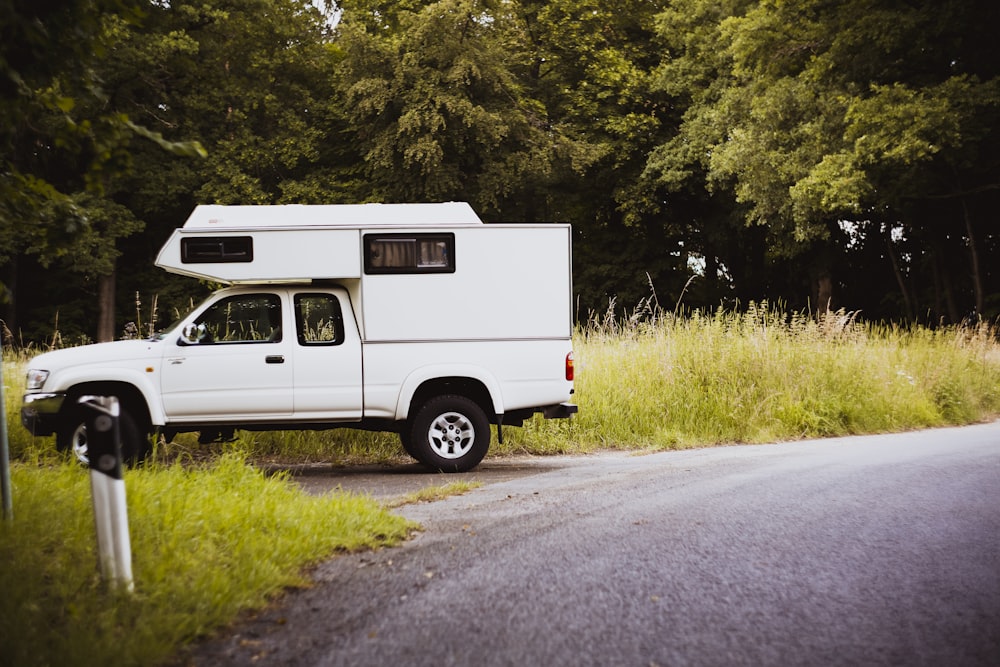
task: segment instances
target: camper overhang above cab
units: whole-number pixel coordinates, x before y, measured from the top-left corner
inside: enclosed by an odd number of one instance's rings
[[[461,202],[441,203],[241,206],[198,205],[182,228],[176,229],[158,254],[156,265],[170,272],[228,284],[301,282],[360,278],[362,270],[361,232],[370,229],[430,231],[435,228],[478,227],[484,225],[468,203]]]

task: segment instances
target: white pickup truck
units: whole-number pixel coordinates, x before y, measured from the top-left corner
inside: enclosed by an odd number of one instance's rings
[[[547,418],[567,418],[578,410],[570,401],[573,393],[571,242],[568,224],[484,224],[465,203],[303,206],[199,206],[163,247],[155,264],[169,271],[227,285],[167,330],[147,340],[124,340],[41,353],[30,362],[21,414],[22,424],[36,435],[56,435],[56,445],[86,455],[86,431],[78,400],[83,395],[118,396],[124,456],[136,461],[149,453],[149,434],[199,431],[203,441],[242,430],[319,429],[349,427],[398,432],[405,451],[431,469],[458,473],[475,468],[489,450],[492,422],[502,443],[502,426],[519,426],[535,412]]]

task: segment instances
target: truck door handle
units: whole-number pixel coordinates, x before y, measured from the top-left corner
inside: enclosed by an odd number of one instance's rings
[[[280,364],[284,363],[284,355],[269,355],[265,357],[266,364]]]
[[[185,361],[185,357],[172,357],[174,358],[169,358],[168,361],[171,365],[177,365],[181,364]]]

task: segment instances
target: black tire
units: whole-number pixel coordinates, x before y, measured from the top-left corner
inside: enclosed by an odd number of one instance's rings
[[[432,470],[451,473],[466,472],[476,467],[485,456],[489,448],[491,436],[489,422],[483,409],[475,402],[465,397],[453,395],[443,395],[431,399],[420,408],[410,422],[407,438],[403,438],[404,446],[411,455]]]
[[[152,449],[148,438],[129,411],[121,409],[119,415],[119,429],[121,440],[121,450],[123,465],[135,466],[150,456]],[[87,451],[86,418],[85,408],[79,406],[73,408],[70,417],[56,433],[56,445],[59,450],[69,450],[81,463],[88,464]]]
[[[415,451],[411,441],[411,434],[408,429],[404,427],[402,431],[399,433],[400,441],[405,452],[411,457],[419,461],[419,459]]]

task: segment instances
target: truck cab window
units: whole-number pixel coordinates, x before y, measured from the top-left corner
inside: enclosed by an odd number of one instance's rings
[[[246,294],[223,299],[213,305],[201,315],[195,323],[198,343],[264,343],[281,341],[281,300],[276,294]]]
[[[336,296],[329,294],[318,294],[305,293],[295,295],[294,300],[297,336],[299,344],[304,346],[325,345],[338,345],[344,341],[344,328],[343,317],[339,301]]]

